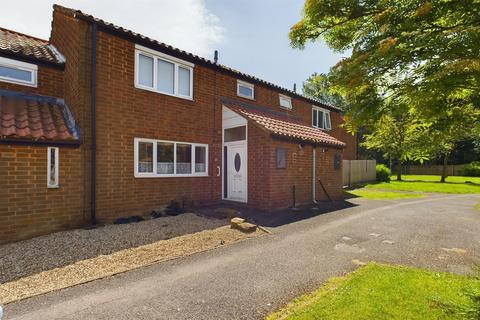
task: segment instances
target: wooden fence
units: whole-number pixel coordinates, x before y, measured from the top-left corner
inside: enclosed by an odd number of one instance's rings
[[[347,186],[351,186],[354,184],[363,182],[374,181],[376,178],[376,160],[343,160],[343,185]]]
[[[442,175],[443,165],[408,165],[402,170],[405,174],[420,175]],[[456,176],[460,175],[461,169],[467,165],[447,165],[447,176]]]

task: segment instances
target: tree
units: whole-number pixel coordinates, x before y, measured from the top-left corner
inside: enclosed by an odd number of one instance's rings
[[[327,75],[322,73],[315,73],[307,79],[303,84],[303,94],[307,96],[311,97],[324,103],[328,105],[335,106],[344,110],[346,109],[346,105],[344,99],[339,93],[335,92],[331,82],[329,80]]]
[[[293,46],[301,48],[309,41],[323,40],[334,50],[344,52],[351,49],[351,55],[341,61],[331,69],[328,77],[330,82],[341,91],[349,106],[350,121],[353,128],[372,118],[380,118],[386,110],[384,100],[393,97],[408,97],[418,102],[419,111],[443,112],[447,106],[469,106],[475,108],[480,108],[480,0],[438,0],[434,1],[418,0],[306,0],[302,19],[291,28],[290,37]]]
[[[428,136],[427,130],[428,125],[417,119],[412,109],[405,105],[401,105],[394,109],[396,111],[383,114],[370,128],[370,132],[364,136],[364,142],[361,144],[368,149],[377,150],[382,152],[385,159],[395,160],[397,163],[397,180],[402,181],[402,176],[403,164],[409,160],[418,160],[422,162],[428,159],[428,154],[425,147]]]
[[[445,112],[441,112],[436,115],[431,115],[424,121],[428,122],[428,141],[424,147],[430,158],[441,158],[443,161],[443,166],[441,178],[441,182],[445,182],[447,175],[447,170],[448,160],[458,142],[473,139],[478,139],[478,135],[477,128],[480,117],[480,110],[470,107],[461,107],[458,106],[446,108]]]

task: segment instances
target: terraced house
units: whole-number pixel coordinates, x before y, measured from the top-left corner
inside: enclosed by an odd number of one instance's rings
[[[54,5],[51,37],[48,41],[0,28],[0,175],[2,190],[0,194],[0,242],[12,241],[97,222],[110,222],[119,217],[145,213],[163,206],[174,200],[189,206],[199,206],[227,202],[236,202],[250,208],[271,211],[304,203],[340,199],[342,195],[341,160],[356,158],[355,137],[341,129],[342,115],[340,110],[254,77],[175,48],[75,10]]]

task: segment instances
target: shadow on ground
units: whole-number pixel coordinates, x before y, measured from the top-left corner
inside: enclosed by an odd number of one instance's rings
[[[329,213],[348,208],[357,206],[356,204],[343,200],[344,201],[320,202],[316,204],[301,206],[270,212],[249,209],[243,206],[229,203],[203,208],[198,211],[202,214],[209,217],[222,218],[226,218],[226,216],[219,216],[215,211],[215,209],[222,207],[230,208],[238,210],[240,216],[263,227],[269,227],[273,228],[311,218],[320,215]],[[354,198],[353,194],[350,198]]]

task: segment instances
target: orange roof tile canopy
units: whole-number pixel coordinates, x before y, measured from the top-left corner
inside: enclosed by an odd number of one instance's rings
[[[343,148],[347,145],[345,143],[331,136],[322,130],[317,128],[307,126],[301,123],[300,119],[288,115],[283,113],[272,111],[262,107],[250,105],[234,100],[224,98],[222,101],[223,105],[231,110],[240,114],[251,120],[268,131],[273,135],[286,138],[314,143],[315,144],[330,146],[339,148]]]
[[[80,130],[73,117],[70,111],[62,99],[37,95],[26,94],[7,90],[0,90],[0,142],[13,142],[17,141],[34,143],[39,142],[79,145],[81,142]]]
[[[3,28],[0,28],[0,52],[16,56],[23,56],[24,58],[28,58],[58,65],[62,65],[65,63],[65,59],[61,53],[52,45],[48,41],[40,39],[27,35]]]

